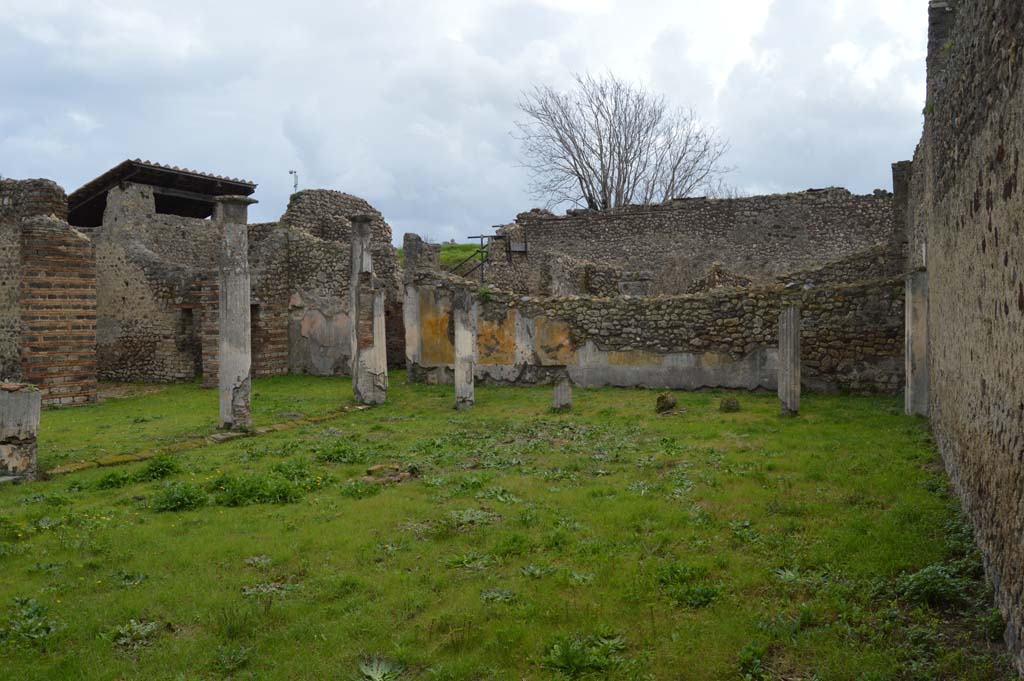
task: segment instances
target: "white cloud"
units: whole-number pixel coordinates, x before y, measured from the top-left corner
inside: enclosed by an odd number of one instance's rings
[[[260,183],[255,219],[275,219],[284,209],[291,186],[290,168],[298,169],[303,187],[326,186],[362,195],[384,212],[399,238],[407,228],[445,239],[478,233],[534,205],[511,137],[518,93],[536,82],[565,87],[575,71],[607,71],[642,82],[679,104],[690,106],[734,142],[731,162],[741,167],[736,179],[746,188],[793,189],[825,184],[849,184],[860,191],[884,185],[890,161],[908,156],[919,133],[926,13],[919,0],[631,0],[448,0],[420,3],[399,0],[319,2],[314,0],[229,2],[134,0],[0,0],[0,59],[19,68],[0,70],[0,172],[10,176],[50,176],[72,189],[125,158],[140,157],[253,179]]]

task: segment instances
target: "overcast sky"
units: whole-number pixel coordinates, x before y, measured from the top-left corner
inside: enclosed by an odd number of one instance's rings
[[[859,193],[891,187],[890,162],[911,158],[923,118],[927,0],[343,0],[316,2],[301,0],[129,0],[0,0],[0,176],[53,178],[70,191],[126,158],[142,158],[259,182],[252,220],[274,220],[284,211],[291,188],[290,168],[298,171],[302,188],[332,188],[363,196],[384,213],[397,237],[410,230],[440,240],[480,233],[539,203],[526,194],[527,180],[512,136],[519,93],[533,84],[568,85],[575,71],[611,72],[665,94],[672,102],[692,108],[732,143],[727,162],[738,169],[729,182],[750,194],[840,185]]]

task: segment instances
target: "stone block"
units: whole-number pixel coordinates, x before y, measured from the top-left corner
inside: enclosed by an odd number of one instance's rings
[[[0,475],[16,477],[28,480],[34,480],[37,472],[37,440],[41,411],[42,393],[33,386],[14,383],[0,384]]]

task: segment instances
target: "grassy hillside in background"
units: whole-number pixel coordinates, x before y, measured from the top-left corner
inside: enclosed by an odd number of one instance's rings
[[[475,244],[441,244],[441,251],[440,258],[442,269],[450,270],[475,253],[479,247],[479,243]],[[400,263],[404,263],[404,253],[402,248],[397,248],[398,255]],[[473,263],[468,264],[471,267]]]
[[[800,418],[781,419],[772,395],[739,393],[740,413],[720,413],[718,392],[678,393],[678,411],[665,417],[654,414],[655,393],[642,390],[576,390],[572,413],[550,413],[550,388],[478,387],[475,408],[456,413],[450,386],[407,385],[396,373],[385,406],[351,411],[322,423],[210,445],[126,466],[94,469],[44,482],[0,487],[0,666],[10,679],[147,679],[528,680],[556,679],[833,680],[1014,679],[999,641],[1002,625],[981,576],[981,562],[946,483],[923,421],[904,417],[895,399],[807,395]],[[91,408],[44,412],[42,458],[48,466],[96,450],[126,452],[204,433],[216,416],[216,395],[193,384],[111,400]],[[351,393],[348,380],[287,377],[255,381],[256,421],[264,424],[345,406]],[[388,486],[360,480],[374,464],[391,464],[411,477]]]

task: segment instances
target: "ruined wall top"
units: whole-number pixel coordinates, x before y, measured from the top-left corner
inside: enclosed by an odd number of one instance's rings
[[[36,216],[53,216],[66,222],[68,215],[68,201],[65,192],[57,183],[47,179],[30,179],[24,180],[0,179],[0,220],[19,220]]]
[[[883,246],[899,252],[904,237],[893,219],[893,194],[880,190],[868,195],[855,195],[840,187],[819,190],[735,199],[680,199],[649,206],[630,206],[604,211],[573,211],[558,217],[547,211],[536,210],[516,216],[527,249],[526,268],[541,264],[541,256],[556,254],[631,271],[653,271],[651,293],[676,293],[688,290],[693,282],[706,276],[715,261],[727,271],[742,273],[755,281],[768,281],[791,272],[804,270],[849,257]]]
[[[375,233],[386,229],[389,244],[392,232],[379,212],[364,199],[339,191],[322,189],[301,190],[291,195],[287,209],[281,220],[290,226],[302,228],[321,239],[349,241],[351,231],[351,218],[357,215],[369,214],[377,217]]]

